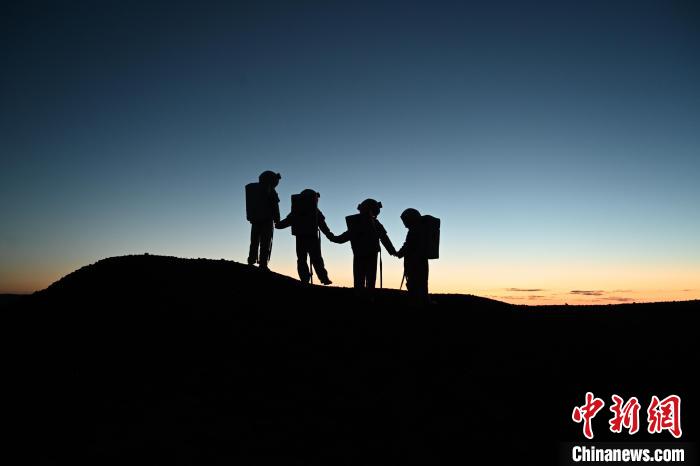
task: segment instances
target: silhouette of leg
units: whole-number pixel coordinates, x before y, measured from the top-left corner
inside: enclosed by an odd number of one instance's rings
[[[249,251],[249,255],[247,261],[250,266],[258,262],[258,251],[260,243],[260,237],[259,224],[255,223],[251,223],[250,246]]]
[[[311,262],[318,277],[322,284],[326,285],[332,283],[328,276],[327,269],[326,271],[324,261],[321,254],[320,241],[319,237],[313,236],[315,237],[310,238],[309,250],[309,254]]]
[[[260,247],[259,262],[260,268],[267,269],[271,254],[272,241],[274,229],[272,221],[260,223],[259,228]]]
[[[367,255],[365,260],[366,276],[366,287],[369,289],[374,289],[376,285],[377,263],[377,253],[372,253]]]
[[[406,258],[405,262],[406,284],[407,290],[412,297],[421,302],[426,302],[429,300],[428,287],[428,278],[429,272],[428,259],[424,258]]]
[[[377,253],[361,253],[353,255],[353,264],[354,286],[355,288],[368,289],[374,289],[376,284],[376,267]]]
[[[365,285],[365,280],[364,259],[361,254],[353,254],[353,268],[354,288],[359,289],[363,289]]]
[[[297,267],[299,277],[302,282],[309,283],[311,276],[309,268],[307,261],[307,256],[309,251],[308,244],[308,239],[306,236],[298,235],[296,239]]]

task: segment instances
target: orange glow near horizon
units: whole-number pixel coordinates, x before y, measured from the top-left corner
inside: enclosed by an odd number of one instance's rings
[[[615,266],[591,263],[549,264],[539,264],[535,267],[522,263],[497,263],[483,264],[473,263],[466,266],[458,266],[450,262],[431,261],[430,289],[432,293],[471,294],[516,304],[531,305],[549,305],[568,304],[572,305],[613,304],[687,300],[700,299],[700,267],[665,265],[619,265]],[[0,293],[29,293],[43,289],[79,267],[72,264],[59,267],[44,268],[40,267],[15,269],[13,276],[0,276]],[[344,261],[327,263],[334,286],[352,287],[352,275],[351,264]],[[401,282],[402,272],[401,261],[384,259],[384,288],[398,289]],[[286,262],[272,269],[284,275],[296,278],[296,264]]]
[[[565,266],[558,264],[539,264],[535,267],[525,264],[474,264],[463,268],[435,267],[432,271],[431,292],[457,292],[468,293],[516,304],[537,305],[578,304],[593,305],[700,299],[700,270],[696,267],[661,265],[613,265],[586,263],[572,263]]]

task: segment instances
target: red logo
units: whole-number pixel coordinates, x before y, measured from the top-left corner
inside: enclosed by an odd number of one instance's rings
[[[648,432],[654,434],[667,431],[676,438],[680,438],[682,434],[681,423],[681,398],[676,395],[671,395],[661,400],[656,396],[652,396],[650,403],[647,410]],[[640,403],[636,397],[631,397],[626,401],[614,393],[611,398],[613,402],[609,409],[613,413],[613,417],[608,421],[610,431],[614,433],[621,433],[625,428],[630,435],[637,433],[640,427],[639,420]],[[573,407],[572,420],[577,423],[582,423],[583,434],[588,439],[593,439],[594,435],[592,422],[597,413],[605,406],[605,402],[601,399],[594,396],[592,392],[586,392],[585,405]]]
[[[583,432],[585,437],[589,439],[593,439],[592,422],[593,417],[603,408],[604,404],[603,400],[594,397],[594,395],[590,392],[586,392],[586,403],[580,407],[575,407],[572,414],[572,418],[575,422],[579,423],[583,422]]]
[[[659,433],[667,429],[675,438],[681,438],[682,432],[680,422],[680,410],[681,400],[679,396],[675,395],[671,395],[660,401],[657,396],[653,396],[649,407],[647,411],[648,417],[648,431],[650,434]]]
[[[639,415],[640,405],[636,397],[630,398],[627,402],[623,404],[623,399],[617,395],[613,394],[612,397],[614,403],[610,408],[614,415],[613,419],[609,421],[611,432],[618,433],[622,432],[622,428],[628,429],[629,434],[632,435],[639,431]]]

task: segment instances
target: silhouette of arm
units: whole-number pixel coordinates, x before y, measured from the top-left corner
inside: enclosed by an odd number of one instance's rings
[[[273,218],[273,222],[276,224],[280,222],[280,217],[279,204],[280,200],[278,194],[273,189],[272,195],[273,193],[272,204]]]
[[[378,235],[381,242],[384,246],[387,251],[391,255],[397,255],[397,251],[389,238],[385,229],[382,224],[378,221],[376,221],[376,226]]]
[[[397,252],[395,257],[402,258],[405,256],[406,244],[405,242],[404,244]]]
[[[333,241],[335,239],[335,235],[331,232],[325,221],[325,217],[321,212],[319,209],[318,214],[318,224],[319,228],[329,240]]]
[[[278,222],[275,225],[277,229],[283,229],[289,227],[291,224],[292,216],[291,212],[285,219]]]
[[[397,253],[397,257],[401,258],[407,255],[410,255],[415,252],[416,248],[416,233],[409,229],[407,234],[406,239],[403,245]]]
[[[380,239],[385,248],[390,255],[397,255],[397,251],[388,237],[386,233],[384,235],[380,236]]]
[[[334,243],[342,244],[345,243],[351,239],[350,235],[350,231],[348,230],[341,234],[335,237]]]

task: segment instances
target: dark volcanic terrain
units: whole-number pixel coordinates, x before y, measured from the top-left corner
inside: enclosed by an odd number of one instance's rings
[[[589,390],[607,403],[593,423],[596,441],[696,442],[699,430],[697,369],[700,365],[700,344],[697,337],[698,302],[578,307],[520,307],[473,296],[435,294],[433,306],[413,307],[403,291],[380,290],[373,303],[355,296],[351,289],[304,286],[296,280],[229,261],[193,260],[154,256],[127,256],[107,259],[74,272],[35,295],[5,300],[2,305],[4,354],[5,420],[15,433],[7,441],[31,440],[22,453],[32,464],[73,463],[86,456],[95,463],[290,465],[497,464],[557,464],[564,443],[584,441],[580,425],[571,421],[571,413]],[[646,434],[646,408],[652,395],[663,396],[681,395],[683,438],[675,441],[669,433]],[[641,432],[633,437],[608,432],[610,396],[639,397]]]

